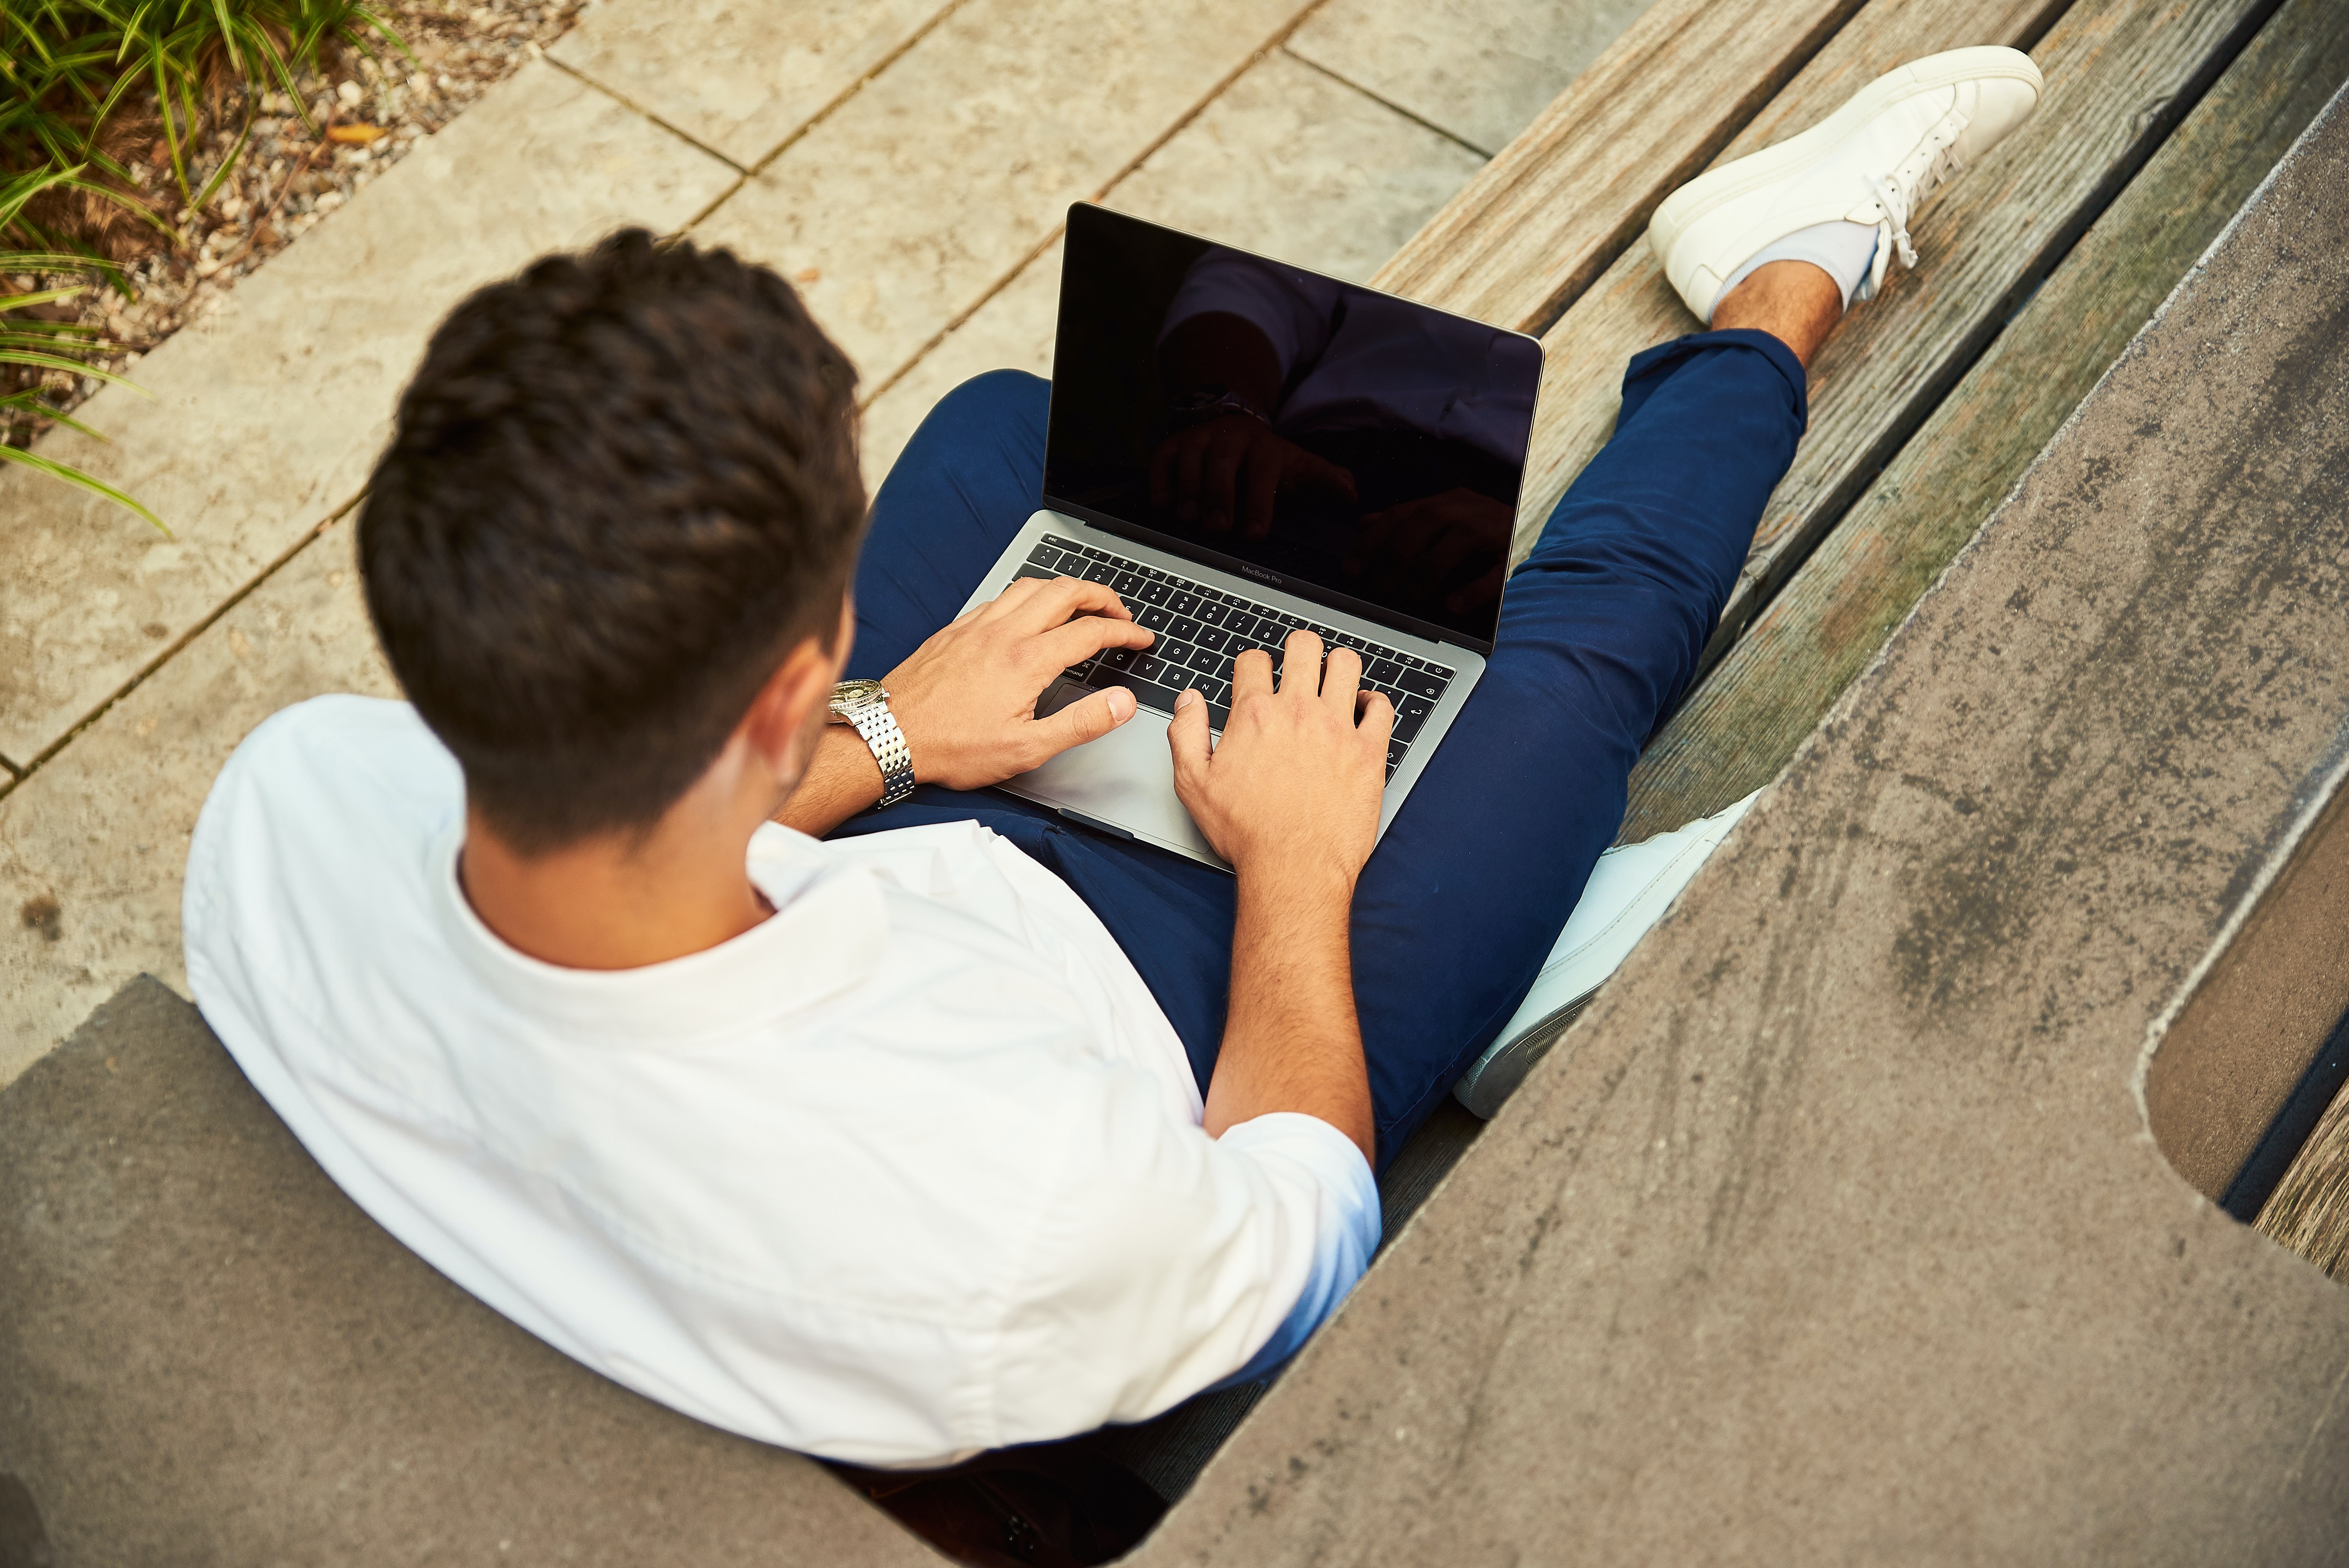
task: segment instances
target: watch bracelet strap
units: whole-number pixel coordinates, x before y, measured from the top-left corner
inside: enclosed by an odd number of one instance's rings
[[[851,722],[870,749],[883,775],[884,791],[875,809],[895,805],[911,794],[916,784],[909,747],[885,698],[851,715]]]

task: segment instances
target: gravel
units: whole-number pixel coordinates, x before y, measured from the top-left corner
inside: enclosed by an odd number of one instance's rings
[[[378,43],[378,59],[353,55],[327,70],[300,77],[301,102],[280,91],[262,94],[249,142],[231,173],[201,213],[171,200],[158,214],[174,224],[173,242],[127,268],[131,295],[103,287],[79,300],[81,323],[102,330],[114,351],[97,358],[98,366],[136,378],[135,366],[174,331],[219,309],[234,284],[330,214],[484,93],[563,35],[584,9],[583,0],[492,0],[481,5],[398,0],[380,10],[414,57]],[[243,127],[248,99],[232,91],[206,148],[190,171],[189,188],[201,192]],[[130,170],[149,192],[177,193],[165,147],[160,141]],[[49,372],[50,399],[69,411],[102,385],[96,378]],[[47,421],[9,432],[11,444],[29,444]]]

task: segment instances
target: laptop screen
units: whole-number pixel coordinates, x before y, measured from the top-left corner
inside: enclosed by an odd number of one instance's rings
[[[1397,628],[1491,650],[1540,376],[1541,352],[1535,339],[1081,203],[1068,214],[1043,494],[1047,504],[1115,533]]]

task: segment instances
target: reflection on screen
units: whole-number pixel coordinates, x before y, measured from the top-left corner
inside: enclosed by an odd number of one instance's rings
[[[1070,211],[1045,480],[1047,498],[1158,534],[1192,548],[1265,569],[1309,597],[1368,604],[1489,645],[1494,634],[1540,371],[1539,349],[1527,338],[1082,204]]]

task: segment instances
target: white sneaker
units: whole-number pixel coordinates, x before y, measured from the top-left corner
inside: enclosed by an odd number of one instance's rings
[[[2003,47],[1975,47],[1933,55],[1898,68],[1870,83],[1820,124],[1767,149],[1709,171],[1672,193],[1655,213],[1649,228],[1649,241],[1676,291],[1700,320],[1708,320],[1724,283],[1744,262],[1770,244],[1814,224],[1843,221],[1877,225],[1879,238],[1869,271],[1856,297],[1872,298],[1896,251],[1905,267],[1918,263],[1907,226],[1921,201],[2020,125],[2035,108],[2044,82],[2027,55]]]

